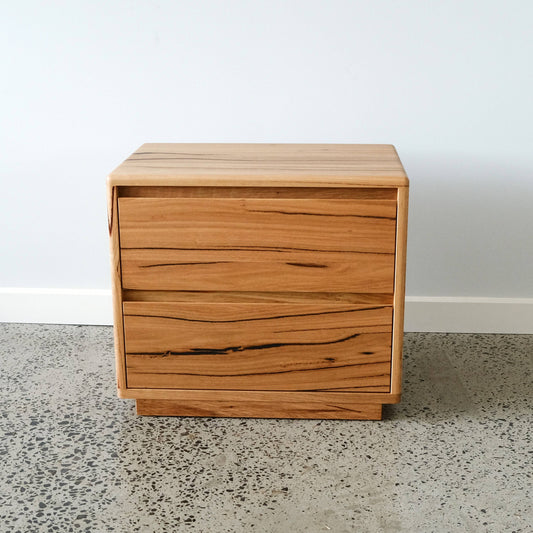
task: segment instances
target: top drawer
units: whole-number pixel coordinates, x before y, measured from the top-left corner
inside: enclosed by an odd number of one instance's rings
[[[296,199],[250,199],[156,198],[119,198],[121,248],[147,248],[240,250],[314,252],[357,252],[394,253],[395,235],[396,202],[391,200]]]
[[[347,199],[213,198],[146,198],[120,197],[119,202],[120,245],[122,250],[123,288],[163,290],[254,290],[378,292],[392,292],[394,263],[396,216],[396,201],[391,199]]]

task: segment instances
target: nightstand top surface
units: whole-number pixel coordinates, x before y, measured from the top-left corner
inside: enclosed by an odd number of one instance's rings
[[[108,177],[109,186],[213,186],[288,187],[395,187],[408,186],[408,179],[393,145],[361,144],[206,144],[148,143],[143,145],[114,170]]]

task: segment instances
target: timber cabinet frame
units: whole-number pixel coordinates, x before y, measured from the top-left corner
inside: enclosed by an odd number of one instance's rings
[[[119,397],[136,399],[138,414],[151,415],[380,419],[383,405],[400,401],[408,192],[408,180],[393,145],[144,144],[108,177],[108,206],[111,247],[117,385]]]

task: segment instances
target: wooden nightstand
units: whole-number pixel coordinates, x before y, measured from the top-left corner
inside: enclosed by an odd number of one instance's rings
[[[381,419],[382,404],[400,401],[408,190],[408,179],[392,145],[145,144],[108,176],[108,190],[113,283],[116,362],[119,397],[136,399],[138,414],[153,415]]]

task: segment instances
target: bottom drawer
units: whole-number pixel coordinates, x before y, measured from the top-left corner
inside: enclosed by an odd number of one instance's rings
[[[343,391],[390,392],[392,310],[390,306],[343,304],[204,303],[156,302],[125,302],[123,306],[127,381],[127,388],[214,389],[288,391]]]

